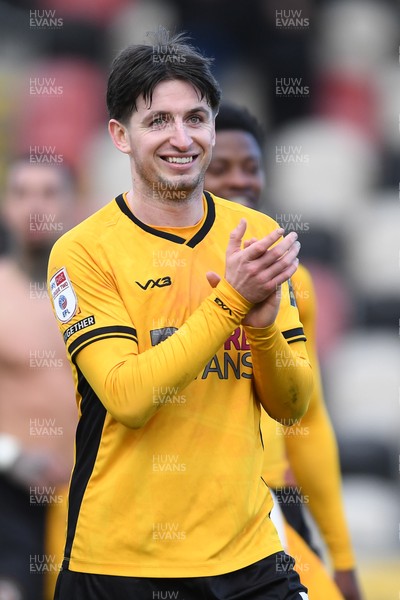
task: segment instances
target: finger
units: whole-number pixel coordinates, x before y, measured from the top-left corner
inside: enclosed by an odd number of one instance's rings
[[[206,277],[208,281],[212,288],[215,288],[218,284],[221,279],[221,277],[214,272],[207,272],[206,275]]]
[[[258,239],[254,237],[248,240],[244,241],[243,246],[244,249],[247,248],[254,243],[258,241]]]
[[[300,248],[301,247],[300,242],[296,241],[289,250],[282,258],[271,265],[265,270],[265,275],[267,279],[275,284],[278,277],[281,284],[283,282],[292,275],[287,275],[290,270],[294,267],[293,274],[297,269],[299,261],[298,256]]]
[[[298,243],[297,240],[298,235],[294,232],[292,232],[268,249],[261,255],[252,260],[258,260],[260,265],[265,268],[269,266],[282,259],[293,246]],[[249,248],[250,252],[256,244],[254,244]]]
[[[299,241],[295,241],[286,253],[279,259],[273,262],[267,269],[268,277],[273,278],[281,272],[288,268],[291,264],[297,260],[301,245]]]
[[[242,218],[236,228],[231,232],[228,244],[226,253],[227,257],[230,256],[236,252],[241,250],[242,239],[247,227],[247,221]]]
[[[286,242],[289,243],[289,240],[285,240],[285,244],[282,244],[281,248],[279,248],[279,252],[280,256],[277,258],[276,263],[286,262],[290,262],[293,258],[297,257],[301,248],[301,243],[297,239],[289,245],[285,252]]]
[[[249,260],[254,260],[264,255],[269,248],[278,241],[280,237],[282,237],[284,230],[283,228],[278,228],[263,238],[250,245],[246,250],[246,258]]]
[[[300,261],[296,258],[287,268],[281,271],[274,277],[269,281],[268,286],[271,291],[268,295],[270,295],[280,289],[280,286],[293,276],[297,269]]]
[[[287,280],[297,269],[299,261],[297,257],[300,247],[300,243],[296,241],[288,252],[280,260],[276,261],[262,270],[257,276],[258,286],[266,292],[267,297],[274,291],[276,286],[281,284]]]

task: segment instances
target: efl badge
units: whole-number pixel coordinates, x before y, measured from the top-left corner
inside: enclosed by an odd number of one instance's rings
[[[63,323],[66,323],[72,319],[77,310],[77,298],[68,275],[65,267],[63,267],[50,279],[50,289],[57,318]]]

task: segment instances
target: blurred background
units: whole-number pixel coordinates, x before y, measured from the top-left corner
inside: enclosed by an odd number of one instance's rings
[[[79,218],[83,218],[130,187],[128,159],[114,149],[108,135],[105,102],[106,82],[111,60],[126,44],[146,42],[146,33],[161,24],[174,31],[187,30],[196,46],[215,59],[214,73],[222,85],[223,98],[247,107],[259,118],[267,134],[265,153],[267,184],[262,208],[289,231],[298,231],[302,247],[301,259],[313,274],[319,304],[318,343],[327,404],[339,441],[345,503],[358,563],[359,574],[366,600],[387,600],[400,597],[399,528],[399,307],[400,55],[400,8],[397,0],[248,0],[239,3],[221,0],[0,0],[0,190],[4,185],[8,164],[16,154],[27,154],[37,163],[43,155],[71,165],[78,181]],[[0,252],[7,252],[7,234],[0,229]]]

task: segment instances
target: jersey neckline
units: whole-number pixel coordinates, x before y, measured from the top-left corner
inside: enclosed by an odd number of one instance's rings
[[[210,230],[214,223],[215,219],[215,205],[210,193],[204,190],[204,194],[206,201],[206,206],[207,214],[202,225],[199,230],[195,232],[193,236],[188,239],[169,232],[158,229],[146,224],[141,221],[133,214],[125,201],[123,194],[118,195],[115,200],[120,210],[132,221],[139,227],[148,233],[168,240],[178,244],[184,244],[192,248],[193,248],[203,240]]]

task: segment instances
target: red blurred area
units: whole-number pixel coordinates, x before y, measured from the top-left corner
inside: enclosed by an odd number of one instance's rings
[[[371,139],[378,141],[378,104],[377,91],[373,81],[370,77],[337,71],[339,72],[325,72],[318,76],[315,97],[315,114],[347,123],[358,128]]]
[[[87,144],[91,137],[106,121],[105,102],[105,94],[106,84],[104,75],[98,67],[81,59],[61,58],[47,60],[31,73],[25,100],[22,103],[22,107],[15,144],[17,153],[33,154],[35,147],[49,148],[49,153],[60,155],[73,167],[78,169]]]
[[[39,9],[50,10],[56,10],[57,16],[77,19],[81,19],[96,23],[102,26],[108,25],[110,20],[121,11],[124,6],[135,4],[135,0],[38,0],[37,4]]]
[[[318,262],[316,259],[312,260],[308,259],[305,263],[312,276],[317,300],[316,334],[318,354],[323,364],[328,358],[330,353],[346,334],[353,324],[354,317],[353,312],[354,308],[350,291],[346,287],[344,278],[333,268]]]

